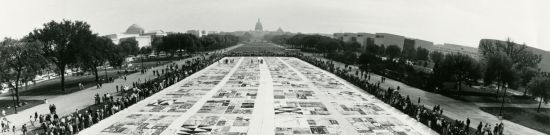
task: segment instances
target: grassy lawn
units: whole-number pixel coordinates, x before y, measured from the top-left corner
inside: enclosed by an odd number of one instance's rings
[[[441,94],[454,99],[469,102],[493,103],[500,103],[502,102],[502,98],[500,96],[497,100],[496,95],[497,90],[487,88],[483,89],[475,88],[466,86],[465,85],[459,94],[457,90],[447,88],[447,90],[446,91],[442,91]],[[539,102],[530,97],[513,95],[510,93],[508,93],[505,100],[505,103],[524,104],[532,104],[537,103]],[[501,91],[498,95],[502,96],[503,91]],[[457,95],[460,94],[460,96]]]
[[[0,109],[5,110],[7,115],[13,114],[15,111],[13,107],[14,104],[12,100],[0,100]],[[44,103],[44,101],[42,100],[21,100],[21,104],[22,103],[26,104],[22,106],[17,108],[18,112],[19,112],[28,108],[30,108]]]
[[[171,61],[151,61],[147,62],[143,62],[143,65],[146,69],[151,67],[155,67],[159,65],[163,65],[170,62]],[[131,67],[140,68],[142,63],[138,61],[130,63],[134,66]],[[156,64],[159,63],[158,65]]]
[[[451,98],[458,100],[469,102],[489,103],[500,103],[502,102],[502,98],[499,97],[498,99],[493,96],[458,96],[454,94],[442,94],[444,95]],[[505,100],[505,103],[522,104],[534,104],[539,102],[529,97],[517,96],[507,96]]]
[[[95,85],[95,76],[91,75],[86,75],[82,76],[69,76],[65,78],[65,92],[61,91],[60,80],[61,79],[57,78],[38,83],[34,85],[29,85],[28,87],[24,87],[20,88],[20,96],[30,96],[53,95],[59,95],[68,94],[79,91],[80,90],[78,87],[78,83],[82,83],[83,84],[85,88],[94,87]],[[112,70],[107,72],[109,76],[114,78],[118,78],[119,76],[116,71]],[[102,77],[106,74],[103,72],[99,72],[100,77]],[[8,97],[9,94],[4,95]]]
[[[95,87],[95,75],[84,75],[82,76],[65,76],[65,92],[59,90],[61,89],[60,82],[60,78],[57,78],[40,82],[36,84],[32,84],[26,87],[25,86],[20,88],[20,96],[31,96],[54,95],[59,95],[68,94],[79,91],[78,83],[82,83],[85,88]],[[159,65],[163,65],[170,62],[168,59],[164,61],[154,61],[144,62],[143,65],[145,68],[155,67]],[[117,74],[117,70],[112,69],[108,69],[107,72],[108,76],[115,78],[115,79],[119,77]],[[141,61],[132,63],[135,68],[141,67]],[[99,74],[101,78],[105,76],[105,72],[102,70],[100,70]],[[6,93],[1,96],[7,96],[11,95],[10,93]],[[121,69],[121,73],[125,72]],[[130,74],[132,73],[134,72],[130,72]]]
[[[550,109],[548,108],[541,108],[541,112],[537,113],[537,108],[520,108],[506,107],[504,108],[503,109],[504,119],[511,121],[516,123],[536,130],[547,134],[550,134]],[[498,117],[500,108],[498,107],[482,107],[481,110],[492,114]]]

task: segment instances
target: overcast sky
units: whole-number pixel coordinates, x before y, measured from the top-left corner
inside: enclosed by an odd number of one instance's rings
[[[284,31],[309,33],[360,32],[375,33],[379,32],[390,33],[432,41],[436,44],[451,43],[476,47],[481,38],[504,39],[508,37],[517,42],[550,51],[550,1],[546,0],[85,0],[12,0],[1,1],[0,16],[0,37],[7,37],[20,38],[36,28],[41,28],[43,23],[53,20],[58,21],[62,19],[77,20],[83,20],[90,24],[93,31],[101,35],[124,32],[130,24],[137,24],[148,30],[159,30],[181,32],[191,29],[198,29],[210,31],[224,31],[251,30],[259,17],[265,29],[270,30],[276,30],[280,26]]]

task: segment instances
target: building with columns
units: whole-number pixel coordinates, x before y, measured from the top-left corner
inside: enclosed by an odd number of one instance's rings
[[[140,26],[136,24],[133,24],[123,33],[114,34],[104,35],[109,38],[114,42],[112,43],[118,44],[122,41],[132,39],[136,40],[138,43],[138,47],[140,48],[145,47],[149,47],[151,46],[152,38],[157,37],[165,36],[168,34],[161,30],[157,30],[151,31],[146,32],[145,29]]]
[[[258,19],[254,26],[254,30],[244,31],[225,32],[219,32],[222,34],[226,34],[224,33],[231,34],[237,36],[241,36],[248,35],[252,38],[249,40],[256,42],[260,42],[264,40],[265,39],[263,39],[265,35],[278,35],[291,34],[293,33],[282,31],[284,30],[280,27],[277,28],[277,30],[273,31],[266,30],[263,25],[260,19]]]
[[[402,49],[405,48],[415,48],[419,47],[431,50],[433,49],[433,42],[428,41],[419,39],[409,38],[402,36],[393,34],[385,33],[374,33],[376,34],[366,33],[361,32],[359,33],[335,33],[333,34],[333,38],[340,40],[344,42],[356,42],[360,44],[363,50],[364,49],[365,49],[368,43],[370,42],[380,46],[384,45],[386,47],[392,45],[398,46],[398,47]]]

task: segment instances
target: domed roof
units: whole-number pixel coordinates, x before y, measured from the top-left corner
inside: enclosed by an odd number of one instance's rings
[[[258,22],[257,22],[255,27],[255,31],[263,31],[263,27],[261,23],[259,18],[258,17]]]
[[[136,24],[132,24],[126,31],[125,33],[128,34],[142,34],[144,33],[144,29],[140,26]]]

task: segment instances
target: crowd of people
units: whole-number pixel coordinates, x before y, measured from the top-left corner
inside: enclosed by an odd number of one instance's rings
[[[31,125],[26,124],[22,125],[20,131],[24,134],[64,135],[70,135],[75,134],[122,110],[171,85],[178,82],[183,79],[213,63],[221,59],[223,55],[213,54],[211,56],[202,58],[196,58],[189,60],[185,63],[180,65],[173,63],[167,64],[163,69],[150,71],[158,78],[147,80],[140,80],[133,82],[131,86],[115,86],[117,93],[105,93],[101,95],[98,93],[94,95],[95,105],[86,108],[82,110],[75,110],[74,112],[64,116],[59,116],[57,112],[54,104],[50,104],[50,112],[46,114],[39,114],[36,112],[34,116],[30,116],[30,121]],[[2,120],[2,132],[11,132],[16,132],[16,127],[6,120]],[[144,73],[148,72],[151,69],[147,69],[140,71]]]

